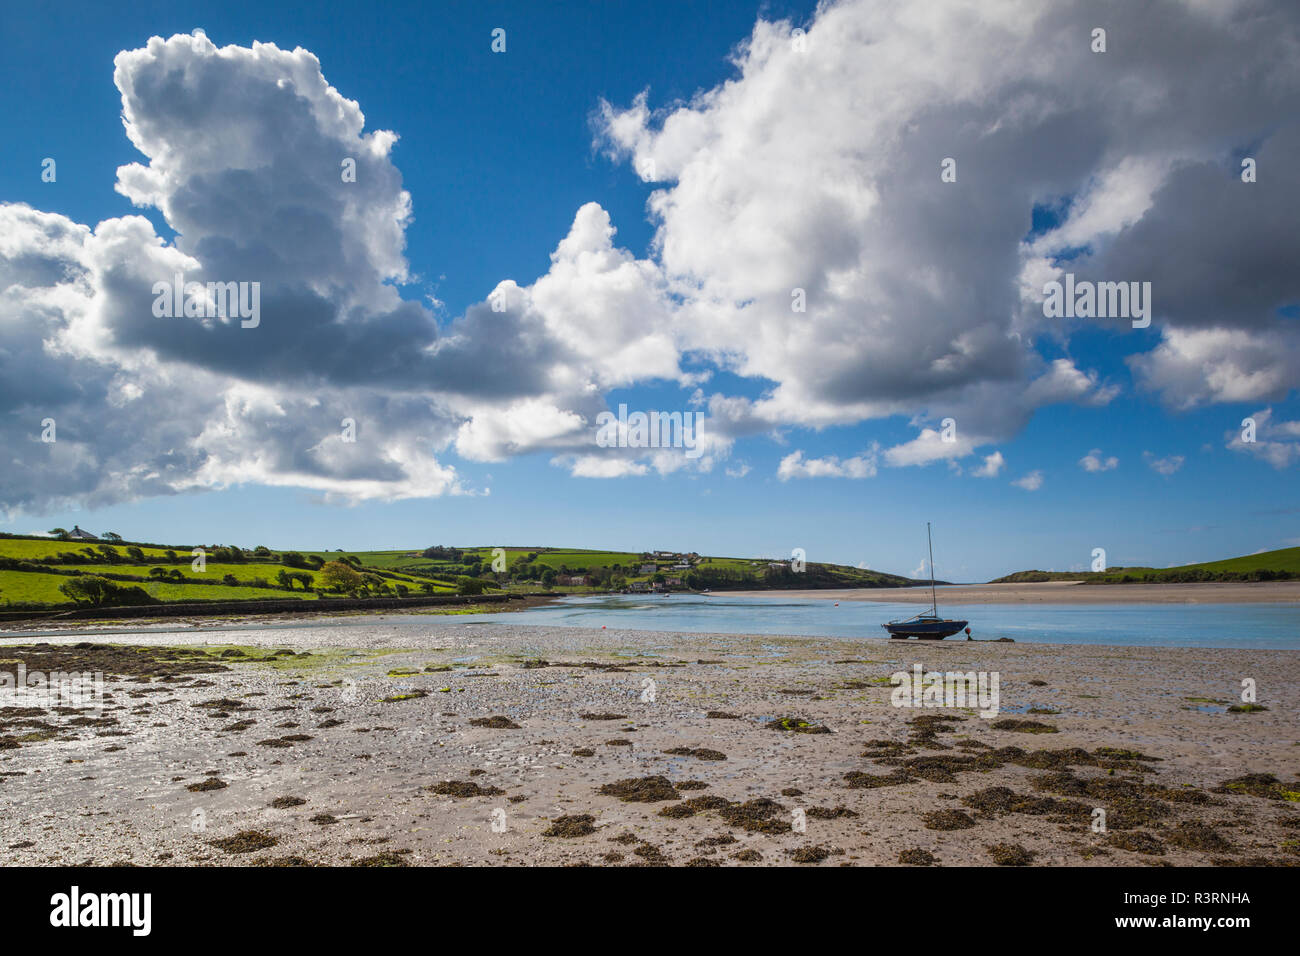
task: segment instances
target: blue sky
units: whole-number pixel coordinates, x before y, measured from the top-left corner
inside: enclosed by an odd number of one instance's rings
[[[1227,170],[1223,196],[1235,197],[1235,157],[1286,145],[1296,122],[1266,98],[1243,112],[1205,104],[1205,115],[1135,115],[1072,135],[1058,128],[1076,117],[1065,90],[1102,103],[1128,71],[1155,86],[1224,85],[1215,68],[1259,39],[1215,24],[1188,23],[1186,44],[1138,58],[1121,38],[1161,26],[1113,11],[1116,75],[1043,77],[1028,52],[996,50],[965,64],[971,100],[929,93],[892,67],[922,53],[905,44],[981,35],[954,17],[888,31],[888,15],[846,3],[819,18],[809,3],[667,3],[376,5],[168,4],[112,11],[98,4],[8,5],[0,15],[1,199],[87,226],[143,214],[163,245],[208,237],[185,251],[204,261],[220,230],[197,217],[191,226],[115,191],[120,167],[137,162],[186,181],[166,197],[231,205],[210,166],[166,165],[158,142],[183,154],[191,142],[170,127],[167,90],[140,92],[132,118],[155,152],[146,157],[125,136],[114,56],[201,27],[215,47],[302,47],[318,57],[324,80],[365,114],[365,131],[392,130],[399,138],[386,158],[410,198],[403,280],[366,284],[392,267],[392,250],[366,250],[374,269],[321,268],[371,302],[388,286],[437,324],[440,336],[472,340],[490,292],[506,279],[528,291],[518,335],[541,328],[560,339],[574,284],[551,257],[587,204],[597,204],[651,289],[627,291],[626,327],[652,350],[671,338],[676,372],[636,374],[634,357],[592,371],[595,391],[553,385],[583,363],[555,360],[545,402],[583,417],[595,406],[719,412],[718,396],[746,409],[718,428],[708,467],[627,458],[621,477],[579,477],[583,451],[569,440],[467,439],[465,421],[495,437],[520,418],[500,405],[502,385],[443,398],[435,372],[414,364],[399,387],[447,416],[426,432],[417,415],[365,418],[364,438],[389,432],[432,456],[353,483],[363,465],[316,459],[287,424],[276,448],[212,432],[213,415],[191,390],[237,390],[252,381],[292,409],[363,387],[353,406],[387,407],[383,360],[359,351],[357,381],[323,373],[348,356],[303,355],[303,379],[285,382],[178,345],[127,337],[105,279],[81,324],[68,315],[58,334],[18,336],[17,321],[51,321],[25,297],[0,343],[6,445],[4,530],[23,532],[75,524],[140,540],[353,549],[509,543],[780,557],[802,547],[810,559],[920,574],[926,521],[934,521],[939,576],[976,581],[1023,568],[1085,569],[1099,546],[1111,563],[1165,566],[1299,544],[1294,252],[1254,210],[1219,211],[1194,174]],[[1053,266],[1104,279],[1155,279],[1156,320],[1144,331],[1118,323],[1048,323],[1013,292],[1017,282]],[[791,340],[781,284],[758,290],[772,266],[745,238],[778,222],[827,311],[811,308],[806,332]],[[1024,55],[1024,81],[1060,111],[1016,139],[963,135],[975,117],[994,130],[1015,86],[993,68]],[[178,110],[213,109],[209,126],[242,109],[238,70],[260,79],[283,64],[233,61],[218,105],[177,95]],[[93,365],[60,366],[51,399],[24,377],[20,340]],[[949,414],[972,443],[912,464],[905,450]],[[782,478],[782,460],[870,461],[869,476]],[[819,72],[790,82],[783,57],[792,27],[807,29]],[[75,444],[75,464],[46,459],[32,437],[49,413]],[[938,159],[957,154],[963,210],[939,213]],[[1295,163],[1267,167],[1266,205],[1294,209]],[[232,141],[231,154],[274,152],[281,171],[316,162],[310,150]],[[1239,227],[1270,251],[1237,259],[1205,238]],[[692,178],[721,167],[728,204],[700,209]],[[874,198],[849,193],[818,208],[815,192],[860,178]],[[1232,441],[1244,417],[1261,413],[1262,447]],[[103,246],[76,260],[93,277],[114,275]],[[1072,28],[1025,14],[1031,32],[1054,42]],[[124,382],[141,383],[150,405],[113,404]],[[421,483],[433,467],[454,470],[454,492]],[[854,17],[886,38],[854,50]],[[918,156],[924,187],[890,180]],[[178,476],[176,442],[190,443],[192,481]],[[474,380],[483,353],[467,348],[457,371]],[[913,353],[934,379],[896,374]],[[136,90],[167,70],[141,59]],[[643,183],[633,170],[649,156],[663,178]],[[1090,472],[1080,462],[1095,449],[1115,466]],[[754,34],[743,73],[727,58]],[[894,154],[889,129],[920,131]],[[493,28],[507,29],[507,53],[490,53]],[[57,182],[41,182],[42,158],[57,158]],[[668,215],[646,206],[656,190],[671,203]],[[783,194],[810,197],[804,212],[783,204]],[[1190,226],[1179,217],[1203,204],[1207,218]],[[787,155],[791,139],[806,143],[807,161]],[[418,343],[395,339],[393,352],[418,352]],[[881,88],[860,104],[845,91]],[[110,330],[115,352],[87,329]]]

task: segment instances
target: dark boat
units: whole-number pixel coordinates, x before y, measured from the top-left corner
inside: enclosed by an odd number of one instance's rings
[[[966,620],[945,619],[938,616],[935,586],[932,543],[930,533],[930,523],[927,521],[927,538],[930,556],[932,599],[931,611],[927,614],[920,614],[908,619],[893,621],[881,625],[890,635],[891,639],[905,639],[914,637],[918,639],[943,639],[965,629],[969,639],[970,631]]]

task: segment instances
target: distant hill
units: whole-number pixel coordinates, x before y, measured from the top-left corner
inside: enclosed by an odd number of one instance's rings
[[[105,606],[296,598],[307,602],[340,597],[401,597],[461,592],[559,590],[576,593],[660,587],[703,590],[898,587],[922,583],[900,576],[834,564],[810,563],[798,574],[786,562],[658,552],[653,554],[539,547],[470,547],[434,546],[419,550],[346,551],[276,551],[264,546],[204,545],[203,570],[194,569],[194,545],[172,545],[97,538],[47,537],[0,534],[0,608],[24,609],[68,607],[78,603]],[[355,573],[345,585],[321,572],[330,561],[346,563]]]
[[[801,572],[793,571],[789,561],[708,556],[692,553],[642,553],[543,547],[444,547],[416,551],[348,552],[369,566],[388,568],[410,574],[483,576],[507,588],[551,585],[572,592],[610,590],[667,583],[672,587],[702,590],[814,589],[904,587],[925,583],[902,576],[842,565],[808,562]],[[493,570],[493,561],[504,565],[504,570]],[[575,578],[585,578],[582,584],[573,583]],[[328,552],[315,553],[328,558]]]
[[[1047,572],[1036,570],[1020,571],[996,579],[989,583],[1029,583],[1053,581],[1081,581],[1094,584],[1151,583],[1184,583],[1226,581],[1256,581],[1300,579],[1300,546],[1216,561],[1161,569],[1145,567],[1112,567],[1103,572]]]

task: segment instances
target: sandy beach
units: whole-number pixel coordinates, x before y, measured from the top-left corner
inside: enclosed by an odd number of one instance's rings
[[[1007,604],[1030,603],[1059,604],[1116,604],[1296,603],[1300,602],[1300,581],[1237,583],[1088,585],[1081,582],[1063,581],[1035,583],[953,585],[941,587],[938,592],[940,604]],[[737,596],[815,598],[843,601],[930,604],[931,599],[929,587],[904,588],[755,591],[718,592]]]
[[[194,628],[109,637],[65,634],[36,646],[19,634],[0,640],[0,668],[103,670],[110,675],[103,712],[8,706],[0,711],[0,834],[9,864],[352,865],[993,865],[1293,864],[1300,861],[1300,738],[1293,718],[1300,701],[1300,654],[1285,651],[819,639],[527,627],[502,617],[469,625],[451,616],[376,617],[346,626]],[[998,714],[984,718],[971,707],[894,707],[890,676],[920,664],[926,671],[998,674]],[[1254,678],[1264,710],[1232,714],[1244,678]]]

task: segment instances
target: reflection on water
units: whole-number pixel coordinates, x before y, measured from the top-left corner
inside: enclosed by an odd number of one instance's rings
[[[969,620],[975,639],[1011,638],[1018,642],[1300,649],[1300,607],[1294,604],[1100,605],[1011,605],[943,605],[943,616]],[[830,600],[680,594],[650,599],[620,595],[566,598],[553,605],[505,615],[463,616],[464,622],[482,622],[665,631],[885,638],[881,623],[917,613],[917,605]]]

